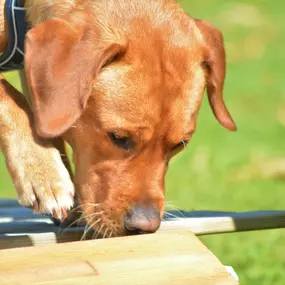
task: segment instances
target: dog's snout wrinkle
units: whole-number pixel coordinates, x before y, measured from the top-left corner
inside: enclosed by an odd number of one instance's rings
[[[136,205],[125,215],[124,219],[124,223],[126,231],[130,234],[134,234],[153,233],[157,231],[160,225],[161,221],[159,212],[157,209],[147,206],[140,206]]]

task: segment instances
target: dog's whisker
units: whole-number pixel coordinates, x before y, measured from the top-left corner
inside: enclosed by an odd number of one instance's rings
[[[80,241],[84,240],[86,236],[86,232],[89,226],[88,225],[87,223],[84,228],[83,234],[80,240],[82,240]]]
[[[84,214],[80,214],[82,215],[77,219],[71,223],[69,224],[68,225],[68,226],[63,228],[64,230],[65,231],[70,228],[74,225],[77,224],[77,226],[78,226],[80,222],[85,220]]]
[[[87,208],[89,209],[91,207],[98,207],[101,205],[98,203],[93,203],[95,204],[91,203],[87,203],[85,204],[81,204],[73,208],[72,209],[70,212],[76,210],[85,206],[89,207]]]
[[[81,209],[81,205],[79,205],[75,207],[70,210],[69,209],[69,214],[74,212],[78,210],[79,209]]]
[[[103,211],[101,212],[97,212],[86,215],[84,215],[84,220],[90,219],[91,217],[91,219],[95,217],[101,216],[104,212]]]
[[[174,213],[169,213],[167,214],[171,214],[177,217],[184,217],[184,215],[183,211],[182,211],[178,209],[175,209],[173,210],[178,213],[172,214]]]
[[[92,218],[98,216],[102,216],[100,215],[104,212],[98,212],[100,213],[94,212],[96,213],[92,213],[83,217],[86,219]]]
[[[76,224],[77,224],[78,227],[80,225],[78,224],[82,221],[83,222],[87,220],[85,219],[92,218],[98,216],[99,216],[104,213],[103,211],[92,213],[88,215],[85,216],[85,213],[82,211],[78,211],[78,213],[81,213],[80,217],[74,221],[69,224],[67,225],[69,226],[64,227],[60,226],[60,230],[63,231],[60,233],[64,233],[65,232],[70,228]],[[86,229],[86,224],[85,226],[85,231]]]
[[[101,211],[99,212],[90,213],[86,215],[85,214],[85,218],[88,218],[94,216],[101,215],[105,212],[103,211]],[[84,215],[84,212],[83,213]]]
[[[107,227],[104,233],[103,238],[104,240],[107,236],[107,234],[109,230],[109,228]]]
[[[182,211],[178,209],[174,209],[174,211],[177,213],[173,214],[171,212],[172,215],[176,215],[178,217],[184,217],[184,215],[183,211]]]
[[[86,204],[81,204],[74,208],[72,209],[80,208],[84,206],[92,206],[97,207],[101,205],[98,203],[84,203]]]
[[[171,213],[167,212],[164,212],[164,215],[167,217],[175,217],[175,215]]]
[[[94,231],[93,236],[92,234],[92,239],[97,239],[97,237],[101,234],[97,231]]]
[[[96,240],[100,234],[101,236],[101,232],[104,227],[104,224],[102,224],[100,228],[97,232],[96,236],[95,237]]]
[[[98,216],[99,216],[104,212],[102,211],[100,212],[98,212],[92,213],[86,216],[85,216],[83,211],[81,215],[81,216],[66,227],[67,228],[60,227],[61,232],[60,232],[61,234],[65,232],[71,227],[75,224],[77,224],[78,225],[80,221],[86,221],[87,218],[92,218]],[[88,224],[85,225],[84,232],[82,237],[81,240],[86,238],[87,234],[93,227],[96,223],[97,224],[100,220],[101,219],[97,220],[88,228]]]
[[[97,234],[97,232],[95,230],[91,238],[92,240],[95,239],[95,238]]]
[[[166,201],[165,204],[166,211],[168,210],[172,210],[177,212],[177,214],[173,214],[168,212],[165,212],[166,215],[173,215],[175,217],[181,217],[181,216],[183,217],[184,215],[182,211],[176,206],[174,205],[172,201]]]
[[[169,208],[173,210],[177,210],[178,208],[179,207],[175,206],[175,203],[174,205],[172,201],[168,201],[166,202],[165,203],[165,208]]]
[[[167,212],[165,212],[165,216],[168,217],[174,218],[178,218],[180,216]]]
[[[63,226],[63,225],[62,223],[59,227],[59,233],[62,234],[65,232],[75,224],[77,223],[77,227],[78,226],[79,222],[84,220],[83,214],[81,214],[79,218],[72,222],[73,223],[68,224],[68,226]]]
[[[81,204],[81,206],[96,206],[96,207],[101,205],[99,204],[101,203],[84,203],[86,204]]]
[[[87,230],[84,230],[83,236],[82,236],[81,240],[84,240],[85,239],[88,232],[92,229],[93,229],[94,226],[100,222],[101,222],[101,218],[100,218],[95,221],[95,222],[91,224]],[[88,228],[88,225],[87,226]]]
[[[99,211],[101,212],[97,212],[91,213],[85,216],[85,218],[95,215],[100,215],[104,213],[104,211]],[[80,215],[84,215],[86,213],[83,211],[79,211],[77,212],[82,214]]]
[[[97,207],[100,205],[98,204],[84,204],[82,205],[80,205],[75,207],[70,210],[68,214],[70,215],[71,214],[75,212],[82,213],[83,213],[82,206],[86,206],[84,205],[89,206],[87,208],[87,212],[90,208],[90,207],[95,206],[93,207]]]
[[[93,239],[97,239],[100,233],[98,232],[96,232],[95,238],[93,235]]]
[[[165,206],[174,207],[175,207],[173,203],[173,201],[165,201]]]

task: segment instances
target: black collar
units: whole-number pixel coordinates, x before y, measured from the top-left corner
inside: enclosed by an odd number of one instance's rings
[[[26,20],[26,15],[24,5],[24,0],[6,0],[5,7],[5,14],[7,23],[8,31],[8,43],[6,48],[4,52],[0,57],[0,70],[1,72],[14,70],[18,69],[22,69],[24,66],[24,48],[25,36],[28,30],[28,26]]]

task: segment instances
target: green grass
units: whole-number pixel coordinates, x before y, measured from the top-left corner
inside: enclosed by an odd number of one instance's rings
[[[252,163],[266,165],[266,160],[285,156],[285,88],[284,71],[285,49],[285,23],[284,19],[285,3],[280,0],[270,1],[245,1],[207,0],[193,1],[183,0],[182,5],[194,16],[209,20],[222,30],[225,39],[228,61],[228,69],[224,95],[228,106],[238,126],[238,133],[231,133],[220,127],[215,121],[205,98],[198,121],[197,131],[188,149],[176,157],[171,164],[166,183],[167,200],[171,201],[176,207],[188,210],[219,210],[236,211],[285,209],[284,187],[285,183],[282,179],[260,175],[255,176],[251,175],[246,179],[239,179],[240,174],[246,166],[251,168]],[[203,241],[225,264],[233,266],[240,278],[241,284],[252,285],[283,285],[285,278],[285,230],[270,230],[264,231],[201,237]],[[5,169],[2,157],[0,157],[0,197],[15,197],[14,191]]]

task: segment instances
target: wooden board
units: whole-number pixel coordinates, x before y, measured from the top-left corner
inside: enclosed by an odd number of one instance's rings
[[[118,285],[122,284],[175,285],[193,284],[206,285],[232,285],[238,283],[220,262],[200,241],[194,234],[186,231],[176,232],[167,233],[160,233],[145,235],[78,242],[23,248],[0,250],[0,285],[27,284],[50,284],[71,285],[75,284]]]
[[[0,249],[8,248],[32,246],[36,245],[60,243],[65,242],[78,241],[83,235],[84,227],[79,227],[64,229],[54,225],[49,217],[35,214],[29,209],[22,207],[14,200],[0,200]],[[228,212],[196,211],[189,212],[181,211],[171,211],[166,214],[159,230],[161,232],[165,232],[181,230],[189,230],[199,235],[256,230],[278,228],[285,227],[285,211],[269,211],[247,212]]]

